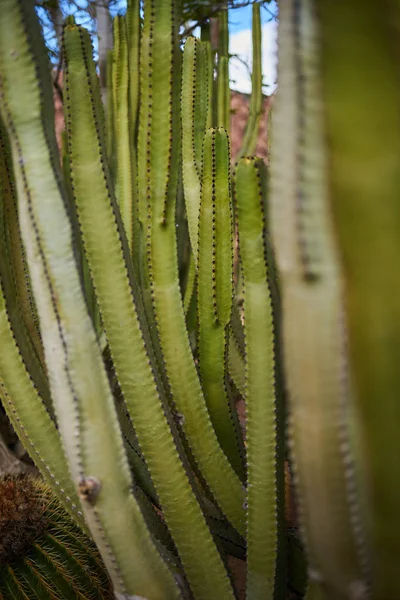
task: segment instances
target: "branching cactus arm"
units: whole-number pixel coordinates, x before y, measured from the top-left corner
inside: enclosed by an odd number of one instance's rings
[[[207,57],[205,45],[195,38],[189,37],[185,44],[183,55],[182,82],[182,99],[181,103],[182,121],[182,170],[186,210],[188,221],[191,245],[194,256],[197,257],[198,249],[198,224],[201,189],[201,177],[202,145],[205,132],[209,98],[208,93]]]
[[[278,536],[283,524],[278,521],[278,493],[283,491],[283,465],[282,454],[277,452],[277,412],[275,388],[275,353],[273,316],[270,290],[268,281],[267,242],[264,234],[263,193],[264,164],[261,159],[243,158],[238,163],[235,173],[235,183],[241,264],[242,268],[244,294],[244,323],[246,354],[245,360],[246,368],[245,393],[247,418],[246,422],[247,460],[247,598],[273,598],[276,585],[280,592],[274,597],[282,597],[284,574],[275,574],[278,549]]]
[[[217,68],[216,85],[215,104],[216,126],[224,128],[230,134],[230,122],[231,118],[230,107],[231,93],[230,95],[229,72],[229,36],[228,13],[227,6],[219,13],[218,20],[218,55]]]
[[[72,177],[83,238],[116,373],[140,446],[158,496],[165,519],[175,543],[190,584],[196,598],[208,598],[215,592],[222,598],[233,598],[228,577],[192,488],[178,451],[179,437],[171,418],[166,414],[168,410],[162,389],[158,388],[141,329],[123,251],[123,236],[122,225],[106,168],[104,146],[99,138],[96,108],[99,90],[90,76],[95,70],[90,54],[90,44],[87,32],[77,27],[66,27],[65,34],[67,124],[70,144]]]
[[[138,171],[137,158],[137,142],[139,110],[140,88],[140,41],[141,37],[140,0],[129,0],[126,15],[128,50],[129,86],[129,124],[132,185],[132,257],[135,264],[135,269],[139,276],[141,267],[139,259],[140,255],[140,228],[138,216],[138,184],[137,175]]]
[[[54,490],[61,503],[76,521],[86,530],[84,521],[75,487],[71,479],[59,436],[42,400],[36,390],[25,367],[14,337],[7,312],[5,300],[2,290],[0,290],[0,396],[5,410],[14,428],[26,449],[45,479]]]
[[[86,520],[106,563],[117,593],[122,597],[138,594],[153,600],[179,597],[179,591],[172,576],[153,544],[138,506],[130,490],[132,483],[110,391],[100,352],[85,305],[71,243],[71,228],[65,208],[59,161],[55,142],[50,78],[46,65],[46,52],[32,3],[8,0],[3,7],[7,14],[7,20],[1,20],[0,33],[1,113],[12,140],[13,161],[17,185],[22,233],[36,299],[52,394],[62,439],[72,475],[78,487]]]
[[[233,265],[232,207],[231,200],[229,143],[226,132],[222,129],[211,129],[205,134],[203,149],[203,163],[199,225],[198,288],[199,329],[198,338],[199,364],[203,390],[211,418],[221,446],[240,477],[245,477],[239,445],[239,436],[235,428],[225,386],[227,331],[232,308],[233,285],[232,281]]]
[[[116,149],[117,173],[116,189],[119,206],[129,246],[132,250],[133,220],[136,209],[133,205],[134,200],[133,195],[135,188],[133,176],[131,150],[133,146],[130,125],[130,113],[129,80],[130,73],[127,25],[125,17],[118,15],[113,20],[113,30],[115,42],[114,55],[115,87],[115,98],[116,104],[114,108],[115,114]]]
[[[309,576],[315,589],[319,586],[333,596],[354,597],[365,592],[367,580],[367,557],[363,530],[360,526],[360,511],[358,482],[354,472],[354,459],[350,443],[351,393],[347,374],[343,293],[338,257],[328,202],[328,172],[318,56],[317,29],[313,2],[292,0],[281,4],[279,32],[279,84],[273,117],[273,139],[271,169],[271,220],[282,292],[284,362],[290,405],[289,437],[299,501],[299,516],[309,560]]]
[[[25,253],[20,232],[16,191],[13,171],[11,151],[7,134],[4,125],[0,119],[0,251],[2,259],[0,265],[3,289],[8,307],[10,321],[23,359],[48,410],[51,411],[51,403],[48,383],[45,371],[43,349],[39,331],[38,320]]]
[[[181,417],[182,428],[201,472],[222,511],[240,532],[244,533],[243,487],[220,447],[208,413],[189,343],[179,284],[176,245],[175,204],[178,169],[180,129],[179,120],[179,106],[180,58],[176,25],[176,17],[173,13],[172,2],[155,0],[147,5],[142,41],[142,56],[146,61],[141,68],[141,88],[144,92],[142,99],[139,128],[139,180],[142,184],[139,205],[142,211],[143,203],[147,201],[147,256],[155,317],[167,376],[176,408]],[[223,481],[219,475],[224,472]]]
[[[106,132],[107,152],[108,162],[112,179],[114,182],[115,174],[115,145],[116,141],[115,134],[115,114],[113,86],[114,54],[114,49],[110,49],[107,54],[106,73],[107,95],[107,103],[105,108],[106,112]]]

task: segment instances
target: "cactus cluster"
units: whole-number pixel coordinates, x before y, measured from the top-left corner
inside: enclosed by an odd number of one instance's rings
[[[62,38],[65,132],[60,156],[55,137],[50,70],[32,0],[1,0],[0,33],[0,398],[11,422],[42,475],[42,487],[56,496],[61,516],[94,539],[118,600],[163,599],[224,600],[238,598],[229,556],[245,560],[247,600],[284,600],[289,594],[313,600],[394,600],[398,598],[396,565],[400,559],[398,505],[399,405],[396,399],[398,372],[397,217],[400,89],[397,79],[400,9],[394,0],[385,9],[352,0],[341,7],[346,23],[339,38],[336,8],[321,0],[282,0],[279,18],[279,86],[274,102],[269,164],[253,155],[262,113],[260,4],[253,4],[253,89],[243,146],[233,167],[229,140],[228,13],[221,10],[218,48],[212,48],[206,26],[200,39],[180,40],[180,0],[144,0],[129,0],[126,15],[114,18],[114,46],[107,61],[107,99],[103,105],[89,33],[69,17]],[[43,555],[38,539],[45,534],[46,512],[35,511],[20,548]],[[299,533],[285,522],[285,479],[290,469],[295,479]],[[364,141],[367,119],[375,113],[362,96],[374,100],[378,86],[386,91],[378,129],[371,128],[372,146]],[[46,566],[46,583],[67,587],[75,576]],[[67,566],[68,540],[54,542],[50,555]],[[367,83],[367,58],[379,67],[372,92]],[[20,597],[8,566],[5,597]],[[22,588],[33,578],[28,559],[23,558]],[[246,402],[245,424],[240,423],[235,404],[239,397]],[[373,54],[373,39],[382,41],[382,58]],[[0,557],[11,553],[6,537],[0,544]],[[91,592],[77,591],[78,597],[103,597]],[[351,86],[352,96],[343,98],[345,85]],[[376,232],[375,220],[388,231]],[[77,537],[77,557],[84,543]],[[94,554],[88,541],[87,560]]]

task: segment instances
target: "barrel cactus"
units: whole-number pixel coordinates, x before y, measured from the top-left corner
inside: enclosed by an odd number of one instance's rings
[[[6,475],[0,479],[0,597],[5,600],[13,598],[43,598],[63,600],[88,599],[105,600],[112,597],[112,586],[95,544],[81,529],[61,506],[51,489],[42,479],[30,475],[20,474],[18,475]]]

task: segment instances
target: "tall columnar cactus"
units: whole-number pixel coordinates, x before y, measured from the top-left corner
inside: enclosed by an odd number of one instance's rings
[[[374,599],[398,597],[396,570],[400,556],[398,505],[398,425],[400,421],[396,396],[398,372],[398,309],[397,296],[399,157],[399,86],[398,81],[399,3],[388,3],[383,11],[356,1],[347,3],[339,18],[345,29],[338,34],[339,19],[336,10],[324,1],[286,1],[280,6],[279,87],[274,105],[272,157],[272,227],[282,283],[284,356],[291,411],[289,433],[297,482],[300,519],[309,560],[310,598],[365,598],[370,585]]]
[[[63,173],[58,163],[52,119],[51,93],[43,45],[31,2],[7,1],[7,21],[2,20],[0,55],[3,162],[2,174],[3,228],[5,236],[21,229],[23,242],[14,242],[20,256],[3,242],[1,278],[4,287],[1,372],[3,401],[14,426],[44,474],[81,527],[90,529],[109,571],[117,597],[173,598],[187,592],[186,579],[195,598],[235,597],[220,551],[227,547],[241,555],[245,525],[244,485],[229,460],[244,478],[243,469],[225,392],[226,338],[232,299],[232,223],[224,224],[224,214],[230,215],[229,159],[226,133],[217,133],[225,151],[212,178],[219,192],[207,194],[212,204],[221,194],[225,203],[217,219],[215,253],[201,263],[201,287],[217,263],[216,292],[220,316],[218,385],[223,395],[211,394],[224,410],[208,416],[208,390],[207,352],[201,351],[204,391],[191,353],[180,292],[176,251],[175,203],[180,157],[180,53],[177,32],[177,5],[163,2],[146,3],[141,40],[141,95],[137,157],[139,202],[136,208],[131,193],[136,172],[134,147],[137,134],[135,122],[128,57],[136,56],[132,45],[139,43],[137,33],[138,5],[131,5],[127,20],[117,19],[114,26],[116,44],[110,64],[113,83],[108,110],[107,134],[89,35],[69,19],[63,35],[65,70],[65,111],[68,141]],[[195,114],[182,116],[188,128],[190,148],[195,143],[197,184],[203,186],[202,146],[207,109],[204,95],[200,127]],[[16,260],[29,276],[36,302],[26,305],[14,300],[22,280],[13,269]],[[101,317],[96,333],[105,332],[98,345],[81,286],[94,290]],[[226,415],[230,441],[226,456],[217,439]],[[172,538],[167,533],[142,488],[161,511]],[[204,148],[204,162],[214,164],[215,146]],[[197,272],[198,250],[192,246],[192,262]],[[192,84],[202,94],[201,77]],[[25,99],[32,110],[25,120]],[[200,222],[194,212],[195,236]],[[107,359],[104,363],[100,352],[104,345]],[[13,308],[24,311],[20,321]],[[201,305],[202,314],[209,313],[209,307]],[[38,341],[35,355],[33,345],[34,334]],[[147,281],[151,295],[142,287]],[[13,161],[7,148],[10,139]],[[28,144],[34,134],[36,145]],[[194,175],[190,171],[185,186]],[[26,369],[31,370],[34,386]],[[202,320],[201,340],[205,330]]]
[[[273,316],[267,258],[269,253],[267,247],[270,242],[266,237],[264,208],[265,180],[264,164],[262,160],[242,158],[236,167],[235,176],[241,265],[243,274],[244,300],[244,327],[246,350],[245,396],[247,413],[246,431],[247,453],[247,590],[249,598],[273,597],[276,583],[276,592],[283,595],[283,589],[279,584],[280,578],[276,574],[278,546],[278,538],[281,534],[278,507],[278,481],[282,492],[282,463],[282,454],[277,452],[277,446],[275,366],[275,353]]]
[[[243,467],[238,432],[234,426],[238,424],[233,417],[233,412],[229,402],[225,383],[228,326],[231,318],[232,308],[232,298],[233,248],[232,231],[233,227],[231,189],[229,174],[230,155],[228,138],[224,129],[210,129],[204,137],[201,197],[199,214],[198,259],[198,301],[199,323],[198,341],[199,369],[204,393],[211,419],[222,448],[239,476],[243,477]]]
[[[218,60],[217,64],[215,113],[214,120],[216,126],[223,127],[229,132],[231,115],[230,110],[230,97],[229,74],[229,42],[228,11],[226,5],[223,10],[219,13],[218,22],[218,50],[217,48]]]
[[[397,401],[397,218],[399,130],[395,48],[400,10],[393,1],[386,9],[351,0],[339,11],[320,0],[286,0],[280,4],[279,47],[279,87],[274,106],[270,175],[262,160],[248,155],[254,151],[261,108],[260,6],[253,6],[253,93],[244,145],[231,177],[229,147],[228,13],[221,11],[218,52],[214,58],[209,41],[188,38],[181,49],[179,0],[145,0],[143,15],[138,0],[129,0],[126,16],[114,20],[114,47],[109,57],[107,106],[103,108],[90,35],[69,18],[63,36],[65,122],[61,161],[54,134],[52,93],[47,58],[32,0],[3,0],[0,21],[0,399],[17,433],[41,473],[38,490],[51,488],[66,515],[55,524],[66,534],[61,542],[49,533],[41,546],[34,524],[20,545],[33,541],[22,565],[3,568],[0,595],[27,598],[36,581],[43,597],[102,597],[103,589],[86,569],[93,559],[92,546],[80,561],[84,537],[71,538],[68,519],[93,538],[107,569],[116,599],[233,599],[238,596],[228,554],[246,561],[246,599],[285,600],[288,590],[303,595],[308,574],[307,600],[362,600],[371,588],[373,600],[396,599],[399,555]],[[285,474],[293,471],[298,501],[296,508],[308,569],[293,516],[284,530]],[[289,466],[286,461],[283,425],[288,395]],[[246,418],[239,426],[235,405],[237,397],[245,402]],[[378,117],[379,125],[366,142],[367,123]],[[385,104],[376,115],[375,96],[383,89]],[[14,497],[29,502],[27,486]],[[3,562],[6,536],[0,543],[0,571]],[[370,86],[368,64],[378,66]],[[343,97],[345,86],[351,86],[351,96]]]
[[[359,526],[360,513],[357,501],[357,482],[353,468],[354,452],[350,441],[351,391],[346,365],[345,318],[343,300],[343,289],[338,256],[329,210],[327,158],[324,135],[319,66],[317,58],[317,25],[311,2],[293,2],[284,3],[280,19],[280,84],[274,114],[275,123],[272,162],[272,224],[282,284],[283,306],[283,337],[287,382],[291,405],[289,430],[298,489],[300,516],[309,557],[309,574],[311,585],[323,585],[332,596],[350,597],[366,589],[367,578],[363,532]]]
[[[337,228],[344,271],[349,340],[349,354],[357,410],[362,436],[362,446],[367,466],[367,495],[371,521],[369,531],[371,535],[372,587],[374,598],[394,598],[398,595],[397,566],[400,560],[399,521],[397,508],[400,500],[399,463],[396,458],[400,453],[398,430],[400,414],[397,392],[399,378],[398,361],[400,347],[398,290],[400,283],[397,269],[399,253],[399,204],[400,172],[398,167],[400,148],[398,58],[400,39],[400,7],[398,2],[389,2],[382,12],[372,5],[364,12],[360,1],[346,7],[342,15],[345,23],[339,40],[335,38],[334,30],[337,15],[321,2],[315,2],[320,18],[320,45],[324,102],[326,114],[326,133],[330,142],[329,158],[333,217]],[[339,111],[337,89],[347,89],[345,106]],[[339,71],[337,64],[344,65]]]
[[[64,192],[57,155],[52,117],[52,100],[49,73],[46,69],[44,46],[40,36],[38,23],[31,3],[6,2],[4,7],[8,18],[1,21],[1,113],[11,138],[22,234],[27,253],[35,296],[38,301],[40,325],[54,406],[71,474],[81,497],[85,517],[100,549],[118,595],[148,594],[154,597],[178,597],[178,591],[173,578],[157,551],[135,497],[130,490],[132,482],[109,386],[92,325],[86,310],[72,248],[71,228],[65,208]],[[31,107],[30,119],[26,119],[24,99],[28,99]],[[13,74],[18,73],[19,79],[13,82]],[[33,134],[36,145],[30,144]]]
[[[241,482],[234,472],[219,444],[208,413],[199,377],[190,349],[179,285],[176,249],[175,202],[178,173],[180,122],[179,106],[180,56],[176,27],[175,7],[161,1],[157,8],[150,4],[145,18],[142,36],[141,101],[138,139],[139,217],[147,242],[147,268],[151,284],[152,308],[168,384],[176,409],[180,416],[181,428],[201,473],[222,511],[242,535],[244,532],[244,495]],[[220,473],[224,470],[226,477],[221,481]]]
[[[67,102],[67,124],[70,140],[71,163],[75,197],[82,230],[82,234],[95,287],[105,330],[117,376],[126,405],[133,423],[140,447],[156,489],[160,504],[193,590],[200,596],[208,597],[212,590],[219,590],[220,597],[229,597],[229,583],[180,458],[180,443],[175,423],[166,417],[166,399],[161,380],[156,375],[157,364],[152,367],[149,334],[141,329],[139,312],[144,309],[129,273],[131,266],[128,246],[123,227],[118,215],[107,170],[103,167],[106,161],[101,131],[101,115],[95,112],[99,102],[99,94],[94,77],[94,64],[86,49],[90,47],[87,32],[77,27],[67,28],[65,34]],[[97,171],[93,168],[89,187],[87,183],[87,172],[93,164],[97,164]],[[188,509],[183,512],[176,500],[177,494]],[[113,296],[108,291],[112,280]],[[88,69],[81,69],[85,63]],[[174,479],[174,487],[169,483]]]

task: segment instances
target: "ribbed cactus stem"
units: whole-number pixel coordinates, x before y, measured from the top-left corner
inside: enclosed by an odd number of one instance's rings
[[[274,107],[273,124],[274,140],[271,161],[271,217],[273,237],[282,287],[283,335],[284,364],[290,404],[289,438],[299,503],[299,517],[308,555],[310,580],[332,597],[355,598],[366,592],[368,570],[364,529],[359,525],[361,520],[358,483],[354,468],[354,451],[350,436],[355,427],[348,374],[342,277],[329,205],[329,189],[328,162],[321,90],[320,43],[314,2],[310,0],[292,0],[281,5],[279,32],[279,86]]]
[[[220,12],[218,19],[218,56],[217,67],[216,90],[216,101],[215,105],[216,111],[216,119],[215,123],[217,127],[223,127],[230,134],[230,122],[231,118],[230,107],[230,93],[229,70],[229,38],[228,15],[227,7]]]
[[[26,254],[21,237],[18,210],[17,194],[12,162],[11,150],[7,133],[4,124],[0,118],[0,244],[2,260],[0,264],[0,270],[4,295],[9,309],[8,314],[15,338],[26,366],[30,373],[34,383],[46,406],[48,411],[52,411],[49,386],[45,372],[45,366],[42,341],[40,337],[38,317],[26,258]]]
[[[209,105],[207,114],[207,118],[206,129],[212,128],[214,119],[213,111],[213,107],[215,102],[214,97],[215,99],[214,87],[215,89],[214,80],[214,62],[215,58],[211,42],[207,40],[202,43],[206,49],[207,61],[208,91],[209,95]]]
[[[182,98],[181,102],[182,122],[182,171],[186,211],[188,221],[191,246],[195,259],[194,263],[197,268],[198,240],[198,227],[201,185],[202,155],[202,145],[206,127],[207,114],[209,110],[207,59],[206,49],[203,43],[195,38],[189,37],[185,44],[183,55],[182,76]]]
[[[113,69],[115,90],[114,91],[114,102],[116,145],[117,174],[116,181],[117,198],[129,246],[132,250],[133,221],[137,208],[134,204],[136,188],[132,170],[133,162],[131,151],[133,138],[130,126],[130,112],[131,108],[129,95],[130,89],[129,83],[130,75],[129,52],[127,25],[126,18],[118,15],[113,20],[113,29],[115,41],[114,54],[114,65]]]
[[[68,470],[62,447],[53,420],[54,412],[46,379],[35,357],[35,352],[24,327],[24,321],[19,311],[21,305],[18,301],[17,286],[13,285],[13,264],[7,246],[7,238],[12,232],[16,237],[15,243],[22,245],[18,224],[15,185],[12,175],[12,158],[9,152],[7,134],[0,121],[0,170],[1,174],[0,183],[0,334],[0,397],[5,410],[14,428],[27,451],[42,473],[46,481],[52,485],[61,502],[80,524],[85,527],[76,492]],[[16,252],[12,260],[25,259],[25,251],[22,255]]]
[[[78,489],[87,522],[105,561],[117,592],[124,594],[139,594],[150,598],[176,598],[179,593],[171,574],[154,546],[137,503],[131,492],[132,481],[115,412],[113,400],[93,327],[87,312],[72,248],[72,231],[66,208],[65,192],[62,181],[54,131],[51,81],[46,59],[46,52],[33,4],[14,0],[7,0],[3,6],[8,18],[0,21],[0,65],[1,83],[0,110],[12,139],[13,161],[17,186],[22,235],[27,255],[39,316],[41,331],[57,420],[72,476]]]
[[[275,356],[274,327],[267,258],[268,254],[264,220],[265,168],[262,159],[242,158],[235,169],[235,180],[240,256],[243,276],[244,324],[246,355],[245,395],[246,405],[247,507],[247,599],[269,598],[282,596],[283,591],[282,584],[284,580],[283,573],[276,574],[276,565],[278,550],[278,535],[283,524],[278,521],[278,484],[281,492],[283,488],[283,467],[282,452],[278,456],[277,415],[275,384]]]
[[[128,120],[130,140],[129,144],[131,160],[132,202],[132,245],[131,243],[133,261],[139,278],[141,271],[140,252],[140,227],[138,217],[138,185],[137,176],[138,172],[137,157],[137,144],[140,90],[140,39],[141,33],[140,0],[128,0],[126,17],[128,52],[129,78],[129,120]]]
[[[138,298],[133,289],[130,258],[117,205],[110,186],[98,120],[99,91],[94,78],[95,69],[91,57],[88,34],[79,28],[65,30],[66,79],[67,83],[66,105],[73,184],[86,251],[94,282],[111,355],[117,378],[162,510],[190,584],[197,597],[207,599],[216,589],[220,598],[233,598],[229,580],[182,462],[184,458],[177,430],[169,412],[164,391],[152,368],[150,340],[143,334],[137,303]],[[89,185],[85,174],[92,164],[92,178]],[[87,71],[81,69],[82,63],[87,65]]]
[[[200,374],[204,393],[211,419],[221,445],[239,476],[244,477],[243,465],[239,450],[239,437],[235,429],[225,385],[227,346],[227,331],[232,309],[233,284],[232,280],[233,266],[232,205],[230,179],[230,158],[228,137],[224,129],[211,129],[205,134],[203,146],[203,162],[199,227],[198,284],[198,303],[199,321],[198,344]]]
[[[115,156],[116,152],[115,145],[116,141],[115,132],[115,118],[114,111],[115,113],[114,98],[114,79],[113,75],[114,65],[114,52],[112,48],[107,54],[106,73],[107,97],[107,104],[105,108],[106,114],[106,131],[107,153],[108,162],[112,179],[114,182],[115,176],[115,164],[116,158]]]
[[[399,363],[400,349],[400,280],[398,267],[400,252],[400,217],[399,206],[400,184],[400,93],[399,70],[400,4],[395,1],[386,2],[385,6],[353,0],[342,4],[340,18],[331,4],[315,0],[320,26],[321,71],[328,153],[331,205],[345,277],[345,297],[348,320],[350,365],[359,422],[362,432],[362,461],[359,466],[367,475],[368,493],[364,496],[368,503],[370,526],[367,531],[371,534],[372,596],[375,600],[386,598],[394,599],[399,595],[398,568],[400,561],[400,522],[398,508],[400,504],[400,439],[399,435],[400,411],[398,392],[400,381]]]
[[[190,447],[195,460],[205,480],[222,511],[240,532],[244,533],[243,489],[240,481],[220,447],[208,413],[190,346],[179,284],[176,247],[175,204],[178,176],[179,142],[180,57],[178,45],[176,3],[155,0],[148,3],[142,36],[141,69],[141,82],[142,98],[139,127],[139,184],[140,198],[139,204],[141,224],[147,227],[147,261],[155,319],[167,377],[177,412],[181,415],[182,430]],[[219,475],[222,471],[226,474],[223,481]]]
[[[230,98],[229,75],[229,57],[223,56],[218,58],[217,69],[216,92],[216,97],[217,115],[216,122],[217,126],[222,127],[228,131],[230,131],[230,121],[231,117],[230,110]]]

